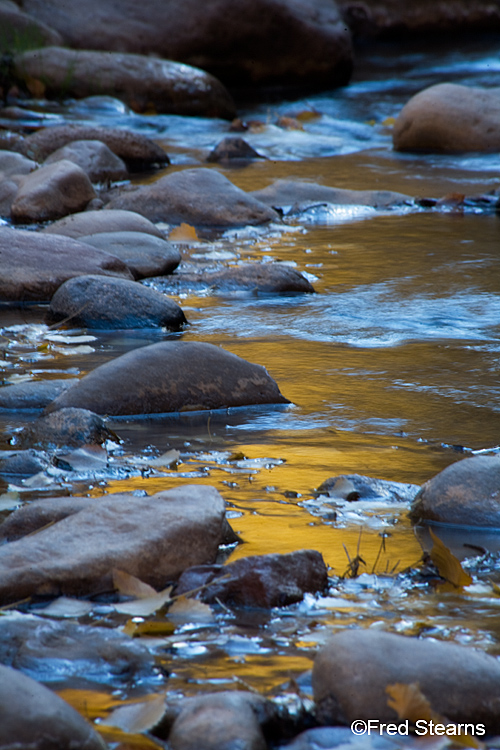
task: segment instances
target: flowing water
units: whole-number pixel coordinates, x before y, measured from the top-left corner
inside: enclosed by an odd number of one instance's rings
[[[310,276],[316,295],[182,294],[178,298],[191,325],[179,335],[162,331],[90,332],[94,338],[82,344],[72,338],[88,332],[80,329],[63,330],[66,340],[46,340],[42,306],[1,311],[4,382],[80,375],[127,350],[171,337],[210,342],[266,367],[292,405],[112,421],[111,425],[124,442],[110,449],[113,473],[47,477],[47,488],[0,486],[25,498],[70,492],[99,494],[132,489],[151,493],[187,482],[214,484],[228,502],[231,524],[244,541],[229,558],[314,547],[331,567],[332,587],[327,597],[307,596],[302,604],[270,613],[218,614],[214,622],[178,625],[159,647],[160,658],[172,673],[167,689],[188,694],[246,684],[264,693],[280,694],[283,684],[310,669],[316,646],[334,629],[354,624],[457,641],[500,653],[499,598],[488,582],[497,564],[495,535],[469,535],[474,544],[492,546],[493,553],[465,563],[475,575],[474,584],[463,591],[437,590],[401,572],[418,561],[423,551],[401,504],[348,503],[315,498],[314,490],[330,476],[355,473],[419,485],[449,464],[477,451],[499,452],[500,269],[498,259],[500,220],[496,214],[450,208],[376,211],[362,207],[317,208],[269,227],[236,230],[183,246],[183,263],[232,265],[244,261],[285,261]],[[260,121],[242,136],[267,158],[238,169],[215,166],[244,190],[260,189],[278,178],[305,179],[336,187],[397,190],[411,196],[438,198],[451,193],[479,194],[498,187],[499,154],[417,155],[393,153],[390,122],[410,96],[426,86],[443,81],[500,86],[498,40],[481,37],[446,48],[383,45],[360,51],[353,82],[346,88],[293,100],[244,105],[240,114],[245,121]],[[159,140],[171,156],[174,169],[203,165],[209,150],[229,132],[227,123],[205,119],[131,114],[119,105],[91,102],[31,109],[25,123],[71,120],[135,128]],[[29,413],[2,416],[4,450],[15,430],[37,416]],[[163,470],[141,469],[148,459],[173,449],[181,452],[176,465]],[[347,554],[364,558],[357,579],[336,579],[348,568]],[[300,115],[303,131],[277,126],[278,117]],[[101,611],[86,621],[107,621]]]

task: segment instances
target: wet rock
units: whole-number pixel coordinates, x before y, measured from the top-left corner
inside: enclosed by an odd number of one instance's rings
[[[424,484],[415,498],[411,508],[410,517],[414,522],[425,521],[483,527],[500,527],[500,456],[475,456],[453,463]]]
[[[41,50],[29,51],[14,57],[14,69],[17,76],[23,80],[42,80],[48,97],[70,96],[80,98],[96,95],[109,95],[121,99],[132,109],[141,113],[153,109],[159,113],[232,119],[236,112],[235,106],[225,87],[213,76],[201,69],[180,63],[145,55],[70,49],[59,47],[48,47]]]
[[[116,436],[106,425],[102,417],[84,408],[70,408],[61,409],[57,411],[41,417],[18,433],[18,439],[22,445],[53,446],[71,446],[75,447],[87,444],[103,444],[107,439],[117,440]]]
[[[364,205],[376,208],[383,208],[413,201],[409,196],[395,192],[383,190],[351,190],[324,186],[319,184],[304,181],[280,179],[262,190],[254,191],[249,194],[259,201],[273,207],[281,207],[310,202],[321,202],[339,205]]]
[[[87,175],[91,182],[117,181],[127,179],[128,173],[125,163],[102,142],[93,140],[81,140],[72,142],[55,151],[45,160],[44,164],[50,164],[63,160],[68,160],[80,167]]]
[[[260,158],[266,158],[253,149],[245,140],[239,137],[226,137],[212,150],[207,158],[207,162],[245,162]]]
[[[169,163],[168,155],[161,147],[144,135],[123,129],[98,127],[71,124],[73,125],[52,126],[42,129],[17,142],[12,148],[38,162],[42,162],[55,151],[74,141],[83,140],[98,140],[106,144],[110,150],[123,160],[131,170],[141,170],[164,165]]]
[[[429,87],[411,98],[397,117],[393,130],[393,140],[394,148],[399,151],[456,152],[491,152],[500,151],[500,87],[486,89],[449,83],[444,83]]]
[[[79,512],[89,506],[89,500],[85,497],[58,497],[54,498],[46,498],[23,505],[16,509],[15,513],[11,513],[0,525],[0,540],[4,542],[11,542],[19,539],[47,526]]]
[[[53,234],[59,234],[76,239],[90,234],[121,231],[145,233],[163,239],[162,233],[156,228],[154,224],[136,212],[123,210],[107,211],[92,210],[73,214],[46,227],[42,232]]]
[[[313,687],[318,719],[324,724],[349,724],[356,719],[360,720],[377,719],[383,722],[397,721],[397,714],[387,703],[386,686],[397,683],[409,684],[416,683],[434,711],[452,722],[484,723],[488,735],[500,731],[500,662],[494,657],[474,649],[450,643],[397,635],[374,630],[347,629],[334,635],[316,656],[313,671]]]
[[[122,261],[113,256],[67,237],[59,237],[53,234],[36,233],[31,231],[0,227],[0,266],[2,270],[0,277],[0,301],[30,302],[35,301],[49,301],[59,286],[70,278],[85,274],[95,274],[132,279],[132,274]]]
[[[199,342],[167,341],[136,349],[100,366],[82,378],[80,382],[59,396],[47,409],[54,410],[70,406],[90,408],[98,414],[123,415],[216,409],[255,404],[270,404],[289,403],[281,394],[277,385],[262,366],[250,363],[214,345]]]
[[[160,590],[178,577],[186,567],[213,562],[224,537],[225,519],[225,503],[213,487],[190,485],[145,497],[123,494],[109,495],[97,498],[76,498],[75,512],[38,531],[35,535],[27,536],[0,546],[0,602],[7,603],[38,594],[50,595],[87,596],[113,591],[112,568],[119,568]],[[29,508],[46,500],[32,502]],[[15,518],[16,510],[10,517]]]
[[[74,622],[56,622],[32,616],[16,616],[0,617],[0,664],[17,669],[32,678],[44,683],[57,682],[76,678],[117,687],[130,686],[139,681],[152,680],[159,682],[153,654],[136,640],[110,628],[80,625]]]
[[[52,691],[16,670],[0,665],[0,747],[11,750],[45,750],[49,748],[72,748],[72,750],[105,750],[106,746],[92,727],[78,712]]]
[[[181,257],[179,250],[171,243],[158,237],[141,232],[131,231],[118,231],[116,232],[101,232],[79,237],[79,240],[118,257],[129,267],[136,280],[156,276],[170,275],[180,263]]]
[[[45,456],[39,452],[32,450],[26,450],[15,452],[4,452],[0,453],[0,474],[8,476],[25,477],[32,476],[45,470],[48,465],[48,461]]]
[[[15,2],[4,1],[0,3],[0,26],[2,30],[2,35],[0,41],[0,54],[13,54],[20,50],[35,49],[51,44],[60,44],[62,40],[60,34],[48,25],[37,20],[20,9]]]
[[[209,226],[224,227],[244,225],[256,225],[279,219],[278,215],[271,209],[231,183],[225,176],[215,170],[206,168],[195,168],[169,174],[148,185],[120,193],[107,204],[106,208],[132,210],[136,211],[152,221],[179,224],[184,222],[197,226]]]
[[[317,494],[348,501],[367,500],[381,500],[395,502],[403,502],[410,503],[421,488],[417,485],[389,481],[355,474],[356,475],[341,475],[329,478],[318,487]]]
[[[180,306],[160,292],[130,280],[105,278],[96,274],[70,279],[58,288],[50,303],[49,314],[53,320],[60,321],[71,317],[72,324],[93,329],[121,329],[163,327],[178,331],[187,321]]]
[[[0,150],[0,173],[4,178],[13,175],[24,175],[28,174],[38,167],[38,164],[34,161],[25,157],[21,154],[4,150]]]
[[[77,381],[73,378],[60,379],[37,381],[29,381],[6,386],[0,388],[0,409],[17,410],[25,409],[30,410],[43,409],[50,403],[61,393]]]
[[[267,746],[261,726],[273,712],[272,704],[261,696],[241,691],[225,691],[216,693],[187,698],[169,707],[165,717],[159,726],[154,728],[154,734],[162,738],[168,738],[168,746],[174,750],[234,750],[266,750]]]
[[[412,746],[412,738],[401,736],[383,736],[376,734],[355,735],[349,727],[334,726],[336,727],[316,727],[304,731],[288,744],[280,746],[280,750],[331,750],[335,749],[342,750],[395,750],[406,745]]]
[[[96,195],[89,178],[83,170],[71,161],[62,160],[52,164],[43,166],[30,174],[22,178],[21,185],[11,206],[11,216],[13,220],[20,223],[39,222],[55,220],[75,212],[83,210]]]
[[[112,2],[106,6],[105,20],[97,25],[90,19],[103,18],[101,6],[96,2],[83,8],[76,0],[27,0],[23,6],[26,11],[56,28],[62,36],[67,46],[75,48],[124,51],[158,56],[201,66],[225,82],[238,85],[281,83],[324,85],[330,87],[348,83],[352,67],[352,55],[349,32],[335,5],[325,0],[299,0],[291,4],[282,0],[243,0],[236,6],[230,0],[202,5],[194,0],[189,2],[145,0],[139,10],[134,3]]]
[[[305,592],[315,593],[326,588],[328,581],[327,569],[321,554],[313,550],[301,550],[288,554],[272,554],[242,558],[226,565],[199,566],[186,570],[179,580],[175,594],[182,594],[202,586],[206,587],[198,595],[205,603],[214,603],[218,600],[230,606],[236,606],[268,608],[286,606],[302,600]]]

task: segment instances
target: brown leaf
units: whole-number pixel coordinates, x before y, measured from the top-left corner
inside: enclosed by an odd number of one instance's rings
[[[472,582],[472,577],[464,571],[459,561],[449,549],[433,531],[429,529],[430,535],[433,542],[433,547],[430,553],[430,558],[437,568],[440,576],[457,587],[469,586]]]

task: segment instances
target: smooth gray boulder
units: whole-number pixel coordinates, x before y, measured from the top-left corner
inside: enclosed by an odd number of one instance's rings
[[[80,213],[75,213],[51,224],[43,229],[41,233],[54,234],[59,234],[76,239],[90,234],[121,231],[142,232],[163,239],[163,235],[152,222],[133,210],[120,210],[110,211],[91,210]]]
[[[114,591],[112,568],[125,571],[159,590],[165,588],[168,582],[176,580],[186,567],[214,562],[219,545],[224,541],[226,525],[224,500],[214,488],[207,486],[186,485],[146,497],[139,497],[129,494],[118,494],[84,499],[76,498],[74,512],[56,521],[32,534],[0,546],[0,603],[5,604],[38,594],[53,596],[65,595],[79,597]],[[30,504],[36,514],[36,504],[47,502],[41,499]],[[15,519],[16,510],[10,517]]]
[[[326,495],[331,498],[353,502],[360,500],[372,500],[409,503],[413,500],[420,489],[418,485],[396,482],[355,474],[353,475],[338,475],[327,479],[317,488],[317,494]]]
[[[349,724],[355,720],[377,719],[383,722],[397,722],[397,714],[388,704],[387,686],[398,683],[407,684],[418,683],[420,691],[430,703],[432,710],[451,722],[484,724],[488,735],[500,732],[500,660],[475,649],[450,643],[397,635],[376,630],[347,629],[335,634],[318,653],[315,659],[312,678],[317,718],[324,724]]]
[[[238,188],[216,169],[194,168],[171,173],[150,184],[137,188],[123,190],[107,204],[106,209],[122,209],[136,211],[154,222],[166,222],[172,224],[188,223],[195,226],[226,227],[245,225],[257,225],[279,219],[278,214],[273,210]]]
[[[100,232],[78,237],[79,240],[118,257],[130,268],[136,280],[156,276],[162,276],[171,274],[179,264],[181,260],[181,255],[177,247],[168,241],[144,232],[130,231]]]
[[[289,403],[280,392],[278,386],[263,367],[249,362],[219,347],[207,343],[178,341],[167,341],[136,349],[102,365],[86,375],[75,385],[59,396],[46,410],[51,411],[70,406],[88,408],[97,413],[115,416],[126,415],[216,409],[257,404],[278,404]]]
[[[455,462],[423,484],[411,507],[410,518],[415,522],[435,522],[476,527],[500,528],[500,456],[475,456]]]
[[[178,330],[188,323],[180,306],[160,292],[130,280],[105,278],[97,275],[87,275],[69,280],[60,286],[52,298],[49,308],[49,315],[55,322],[71,318],[72,324],[93,329],[167,328],[171,330]]]
[[[60,393],[71,385],[78,381],[74,378],[68,378],[64,379],[42,380],[37,381],[33,380],[0,387],[0,409],[13,410],[32,410],[43,409],[57,397]]]
[[[54,163],[58,161],[65,160],[73,162],[85,172],[92,183],[123,180],[128,178],[129,174],[125,163],[101,141],[95,140],[76,140],[51,153],[44,162],[45,165]]]
[[[103,418],[87,409],[70,407],[48,414],[43,415],[25,427],[17,435],[17,441],[22,445],[32,447],[60,446],[77,447],[84,445],[93,444],[101,445],[108,439],[117,440],[116,435],[107,427]]]
[[[13,175],[23,175],[28,174],[37,168],[38,166],[37,162],[31,160],[19,153],[5,150],[0,150],[0,173],[5,177]]]
[[[311,202],[320,202],[341,205],[363,205],[378,208],[385,208],[404,203],[411,202],[411,198],[405,194],[384,190],[358,190],[330,187],[306,181],[296,180],[280,179],[263,189],[248,193],[261,202],[273,207],[282,207]]]
[[[106,750],[106,745],[93,728],[77,711],[51,690],[16,670],[0,665],[0,749],[5,750],[47,750],[51,748],[71,748],[71,750]]]
[[[0,25],[2,32],[0,39],[0,53],[4,55],[12,55],[22,50],[37,49],[47,45],[61,44],[62,40],[61,35],[47,24],[36,20],[33,16],[27,14],[14,2],[3,0],[0,4]]]

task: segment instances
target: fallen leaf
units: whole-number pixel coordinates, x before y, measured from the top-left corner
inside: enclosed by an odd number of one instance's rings
[[[168,467],[180,460],[180,451],[173,449],[163,454],[157,458],[148,460],[147,462],[149,466],[154,467]]]
[[[297,119],[293,117],[282,116],[277,119],[276,124],[280,127],[284,129],[291,130],[304,130],[303,126]]]
[[[133,637],[147,636],[160,638],[172,635],[175,631],[175,626],[167,620],[159,621],[153,621],[135,622],[130,618],[122,629],[122,632]]]
[[[122,570],[114,568],[112,571],[113,577],[113,584],[115,588],[119,593],[124,595],[142,599],[157,595],[158,592],[148,584],[145,583],[136,577]]]
[[[433,547],[430,553],[430,558],[437,568],[440,576],[457,587],[469,586],[472,582],[472,577],[464,571],[459,561],[449,549],[433,531],[429,529],[430,535],[433,542]]]
[[[320,118],[322,116],[321,113],[316,110],[312,109],[313,110],[305,110],[301,111],[295,115],[295,119],[301,122],[306,122]]]
[[[114,709],[108,717],[100,722],[100,726],[111,726],[120,729],[125,732],[138,733],[147,731],[156,725],[160,720],[165,712],[165,693],[161,693],[148,696],[140,702],[131,703]]]
[[[6,510],[10,510],[16,507],[21,504],[20,495],[18,491],[9,491],[0,495],[0,511]]]
[[[429,721],[434,716],[429,702],[425,697],[420,690],[419,683],[396,683],[386,686],[386,693],[390,696],[387,701],[388,706],[392,708],[397,714],[400,720],[408,720],[413,723],[419,720],[424,720]]]
[[[101,724],[97,724],[93,726],[108,744],[115,743],[120,743],[116,750],[128,750],[128,748],[140,750],[164,750],[165,745],[155,742],[153,739],[142,734],[135,734],[127,733],[115,727],[112,727]]]
[[[170,231],[168,240],[172,241],[187,242],[199,240],[196,231],[194,227],[186,223],[182,223],[177,227],[176,227]]]
[[[396,118],[392,116],[389,116],[382,121],[382,125],[387,126],[393,126],[395,123],[396,122]]]
[[[183,595],[175,597],[174,603],[170,607],[168,611],[168,617],[178,621],[186,622],[211,622],[215,619],[210,606],[193,598],[188,598]]]
[[[45,607],[41,609],[37,609],[37,615],[43,615],[57,618],[74,617],[79,617],[87,614],[92,611],[94,605],[88,601],[61,596],[53,601]]]
[[[172,590],[170,586],[152,596],[145,598],[139,598],[125,602],[121,602],[114,605],[115,610],[120,613],[140,617],[146,617],[155,613],[171,601],[170,595]]]

